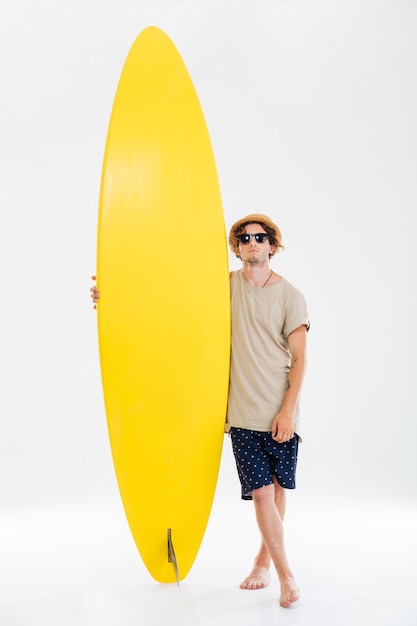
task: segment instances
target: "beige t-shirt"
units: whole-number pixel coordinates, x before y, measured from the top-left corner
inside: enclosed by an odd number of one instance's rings
[[[252,430],[267,432],[271,431],[273,422],[281,407],[288,384],[288,375],[291,357],[288,347],[288,335],[301,325],[309,326],[307,307],[303,295],[284,278],[269,287],[260,288],[251,286],[244,278],[241,270],[230,273],[231,291],[232,329],[231,350],[231,366],[226,431],[232,426]],[[299,408],[297,405],[295,420],[295,432],[300,435]]]

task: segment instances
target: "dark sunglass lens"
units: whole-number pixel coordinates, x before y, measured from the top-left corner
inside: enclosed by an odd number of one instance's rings
[[[267,237],[267,235],[265,234],[257,234],[256,233],[255,238],[258,243],[264,243],[266,241]]]
[[[241,243],[246,244],[251,240],[251,235],[246,233],[238,235],[238,239]]]

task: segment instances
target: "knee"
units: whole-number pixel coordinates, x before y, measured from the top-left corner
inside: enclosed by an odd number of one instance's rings
[[[252,498],[255,506],[262,506],[269,503],[274,501],[275,491],[275,485],[271,484],[252,491]]]

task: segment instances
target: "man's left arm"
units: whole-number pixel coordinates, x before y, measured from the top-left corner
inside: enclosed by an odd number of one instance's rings
[[[297,404],[298,397],[302,386],[307,360],[306,350],[307,338],[307,329],[304,324],[292,331],[288,337],[288,344],[291,357],[290,369],[288,375],[288,387],[280,411],[273,422],[272,431],[272,438],[279,442],[284,442],[290,440],[294,435],[294,416]]]

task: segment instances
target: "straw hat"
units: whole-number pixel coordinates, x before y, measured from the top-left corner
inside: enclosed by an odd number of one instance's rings
[[[233,252],[238,255],[238,250],[239,242],[236,236],[243,232],[246,225],[254,223],[261,225],[267,233],[269,238],[270,244],[276,247],[274,251],[271,251],[270,256],[276,253],[280,248],[283,249],[282,238],[281,232],[279,228],[268,216],[261,214],[251,214],[240,219],[232,225],[229,235],[229,243]]]

